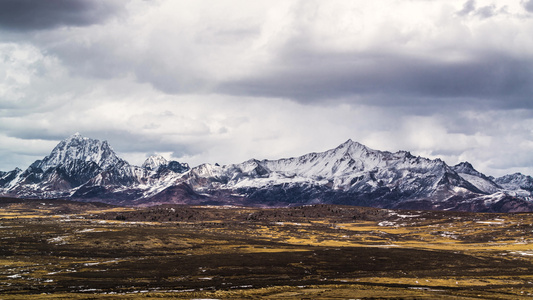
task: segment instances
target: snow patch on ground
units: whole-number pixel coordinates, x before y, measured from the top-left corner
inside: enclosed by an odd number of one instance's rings
[[[512,251],[514,252],[510,252],[510,254],[516,255],[529,256],[533,256],[533,251]]]
[[[68,236],[58,236],[58,237],[47,239],[47,241],[48,243],[62,245],[67,243],[66,238],[67,240]]]
[[[378,226],[397,226],[397,223],[389,221],[383,221],[379,223],[378,222]]]
[[[90,232],[92,233],[105,232],[101,230],[95,230],[95,228],[85,228],[87,229],[83,229],[75,232],[78,233],[86,233]]]
[[[482,224],[486,224],[499,225],[503,225],[505,220],[503,219],[495,219],[491,221],[478,221],[475,223]]]
[[[393,212],[389,214],[391,215],[389,216],[396,216],[402,218],[411,218],[420,217],[420,215],[412,215],[400,214]]]

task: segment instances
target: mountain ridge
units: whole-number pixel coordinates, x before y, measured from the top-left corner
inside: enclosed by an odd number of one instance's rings
[[[251,159],[241,163],[220,166],[204,164],[191,168],[188,164],[167,160],[161,156],[149,156],[141,166],[135,166],[118,157],[107,141],[101,141],[85,137],[77,133],[59,143],[48,156],[36,161],[25,170],[17,169],[7,172],[0,172],[0,195],[15,197],[48,198],[59,197],[83,201],[100,201],[112,204],[146,206],[163,203],[268,206],[289,206],[320,203],[358,205],[386,208],[419,208],[441,210],[493,211],[533,211],[533,177],[517,173],[497,178],[489,177],[476,170],[469,162],[463,162],[451,167],[439,159],[431,159],[413,155],[407,151],[392,152],[375,150],[350,139],[334,148],[323,152],[312,152],[301,156],[271,160]]]

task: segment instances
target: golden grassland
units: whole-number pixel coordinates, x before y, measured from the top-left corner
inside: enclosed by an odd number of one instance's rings
[[[330,214],[319,217],[290,218],[281,216],[275,210],[269,211],[275,218],[254,219],[249,216],[263,212],[258,209],[207,208],[200,213],[210,216],[209,219],[190,221],[139,221],[129,217],[128,213],[138,215],[139,210],[131,208],[108,208],[65,214],[50,206],[28,208],[21,204],[0,208],[0,299],[83,299],[192,298],[213,299],[360,299],[364,298],[401,299],[516,299],[533,297],[533,214],[477,214],[382,211],[378,216],[351,220]],[[117,213],[126,214],[127,220],[107,218]],[[177,213],[188,208],[171,207]]]

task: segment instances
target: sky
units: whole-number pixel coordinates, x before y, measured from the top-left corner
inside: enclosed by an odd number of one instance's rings
[[[468,160],[478,171],[494,176],[520,172],[533,176],[533,0],[482,1],[466,0],[388,0],[374,1],[352,0],[256,0],[183,1],[179,0],[0,0],[0,170],[25,169],[34,161],[47,155],[59,141],[77,132],[84,136],[108,141],[119,156],[138,166],[150,155],[157,154],[195,166],[204,163],[232,164],[251,159],[276,159],[324,151],[351,139],[374,149],[392,151],[405,150],[424,157],[441,159],[452,165]]]

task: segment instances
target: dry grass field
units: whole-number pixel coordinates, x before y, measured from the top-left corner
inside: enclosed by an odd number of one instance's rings
[[[177,298],[190,299],[505,299],[533,298],[533,214],[480,214],[449,212],[393,211],[368,208],[321,205],[291,208],[261,209],[255,208],[166,206],[138,209],[79,203],[40,200],[36,201],[9,201],[0,203],[0,299],[91,299]]]

